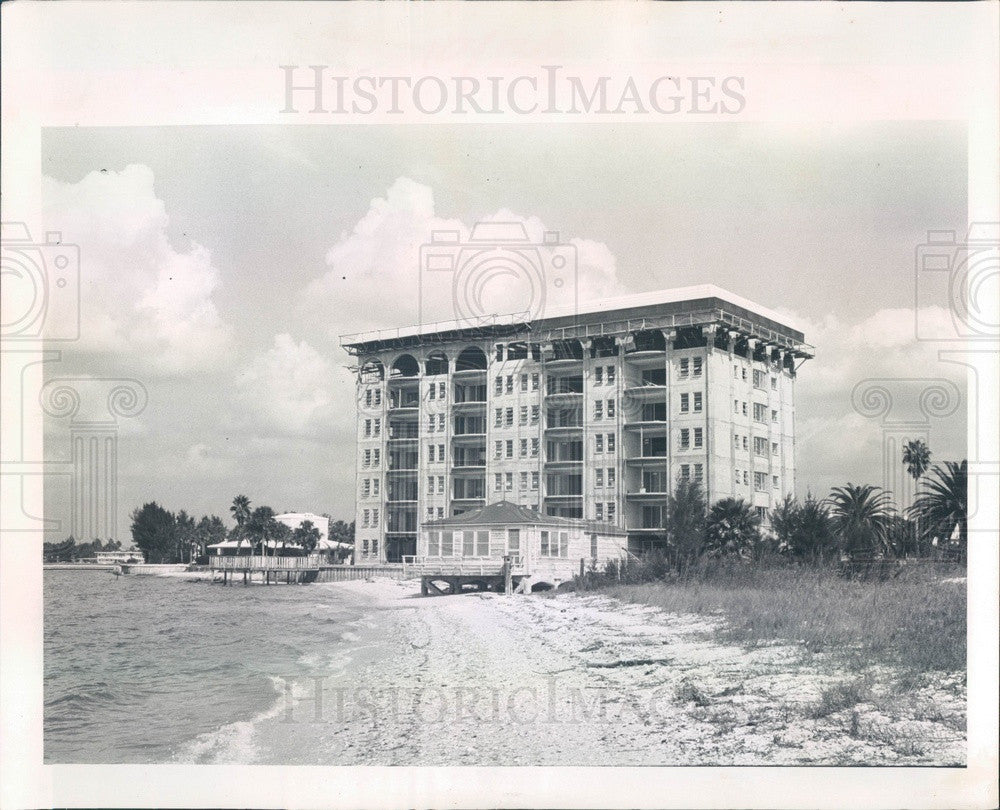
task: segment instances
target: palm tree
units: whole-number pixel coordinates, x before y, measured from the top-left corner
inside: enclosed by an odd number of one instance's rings
[[[836,543],[828,507],[808,493],[804,502],[800,503],[790,495],[771,511],[771,528],[779,540],[779,550],[801,559],[808,559],[815,563],[822,563],[826,552],[832,549]]]
[[[741,499],[725,498],[713,505],[707,517],[705,546],[707,552],[716,556],[736,555],[742,558],[748,558],[760,541],[760,519],[747,502]]]
[[[237,554],[246,535],[246,527],[251,515],[249,498],[242,494],[235,497],[230,508],[236,523],[234,533],[237,540]]]
[[[246,530],[252,544],[257,544],[258,552],[263,557],[268,541],[277,536],[278,531],[275,527],[277,523],[274,518],[275,514],[273,508],[266,506],[260,506],[253,510],[246,524]]]
[[[704,494],[700,484],[696,481],[681,479],[677,483],[674,493],[668,497],[666,510],[664,516],[664,527],[668,533],[670,549],[674,558],[674,565],[680,570],[685,569],[701,552],[704,541],[705,524],[707,508]]]
[[[294,543],[302,547],[307,555],[312,553],[321,538],[320,530],[311,521],[305,520],[294,531],[291,538]]]
[[[828,500],[833,526],[840,538],[842,551],[851,554],[865,552],[880,555],[886,554],[890,551],[889,532],[890,519],[892,515],[891,494],[880,487],[848,483],[845,487],[833,488]]]
[[[926,443],[921,439],[916,439],[905,442],[903,449],[902,461],[906,468],[909,475],[915,480],[915,490],[919,488],[919,481],[930,466],[931,453]],[[917,521],[918,554],[920,530],[918,516]]]
[[[968,488],[968,464],[966,459],[959,463],[947,461],[944,467],[936,465],[932,471],[933,477],[924,482],[924,487],[917,495],[912,510],[915,516],[922,518],[927,536],[935,536],[942,539],[951,537],[957,528],[959,551],[962,560],[965,560],[967,546]]]

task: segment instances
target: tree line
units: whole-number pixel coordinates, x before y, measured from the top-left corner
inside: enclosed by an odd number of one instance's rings
[[[121,542],[110,539],[104,543],[98,538],[88,543],[78,544],[72,535],[66,539],[58,542],[43,542],[43,561],[47,563],[72,562],[93,557],[98,551],[116,551],[121,549]]]
[[[666,562],[676,570],[683,570],[703,557],[734,557],[748,559],[777,554],[801,561],[816,563],[843,558],[886,558],[935,554],[965,562],[967,549],[967,460],[934,466],[908,509],[898,510],[893,503],[892,494],[881,487],[849,483],[832,489],[828,497],[821,500],[809,495],[802,501],[788,495],[770,514],[770,531],[766,532],[752,505],[739,498],[724,498],[709,507],[699,483],[682,479],[668,499],[662,525],[667,537]],[[922,442],[914,442],[904,452],[905,463],[919,482],[929,466],[929,454]]]

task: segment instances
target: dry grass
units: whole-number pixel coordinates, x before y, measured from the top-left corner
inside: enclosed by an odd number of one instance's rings
[[[731,640],[750,646],[780,641],[800,643],[806,651],[831,653],[859,669],[878,664],[892,665],[915,672],[964,670],[966,663],[966,590],[964,582],[943,581],[957,574],[918,566],[887,582],[847,581],[828,568],[762,567],[740,566],[690,580],[607,587],[602,592],[628,602],[647,604],[669,612],[720,615],[726,619],[726,633]],[[831,705],[839,701],[837,695],[830,695]]]

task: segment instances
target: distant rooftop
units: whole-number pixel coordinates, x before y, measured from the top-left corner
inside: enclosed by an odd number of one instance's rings
[[[714,285],[698,285],[637,294],[581,304],[578,308],[562,307],[546,311],[543,317],[532,319],[528,312],[484,315],[459,321],[447,321],[343,335],[340,343],[350,354],[361,355],[377,351],[453,340],[529,336],[536,340],[553,340],[622,334],[647,328],[681,327],[712,323],[728,324],[737,329],[810,356],[812,347],[807,344],[800,326],[795,320]]]
[[[447,518],[425,522],[422,528],[427,529],[469,528],[475,526],[515,526],[519,525],[548,526],[559,528],[581,528],[587,531],[604,534],[626,535],[626,531],[614,525],[602,522],[545,515],[532,508],[515,504],[507,501],[499,501],[478,509],[472,510]]]

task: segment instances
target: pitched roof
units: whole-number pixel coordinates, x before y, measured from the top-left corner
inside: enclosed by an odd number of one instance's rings
[[[455,516],[423,523],[423,528],[438,528],[505,525],[528,525],[551,526],[566,528],[581,528],[586,531],[604,534],[626,535],[626,531],[616,525],[595,521],[560,517],[543,514],[534,509],[505,501],[500,501]]]

